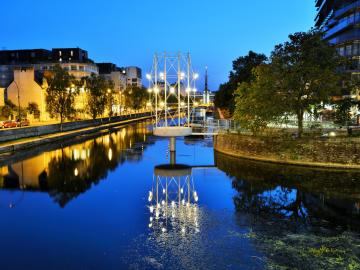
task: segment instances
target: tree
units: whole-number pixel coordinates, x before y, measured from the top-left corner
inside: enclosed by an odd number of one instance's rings
[[[341,89],[340,81],[341,77],[336,71],[338,67],[342,65],[344,61],[337,53],[334,47],[331,47],[327,42],[323,40],[321,32],[313,29],[307,32],[299,32],[289,36],[290,40],[275,47],[271,57],[271,70],[276,79],[275,84],[275,90],[277,94],[282,96],[282,101],[281,103],[284,108],[284,112],[296,114],[298,125],[298,134],[300,137],[303,132],[303,121],[304,113],[309,110],[310,106],[318,106],[323,103],[328,103],[331,96],[339,93]]]
[[[253,80],[253,75],[252,70],[256,67],[266,62],[268,58],[263,54],[259,54],[252,51],[249,51],[248,55],[240,57],[233,61],[233,69],[230,73],[229,77],[229,81],[225,83],[220,85],[219,91],[215,95],[215,105],[220,108],[225,108],[230,110],[230,112],[233,112],[235,108],[235,98],[234,93],[240,83],[246,82],[248,83]]]
[[[30,102],[28,105],[27,110],[28,113],[34,115],[34,118],[39,118],[40,114],[40,112],[38,104],[34,102]]]
[[[242,127],[251,130],[255,135],[267,127],[268,122],[277,122],[280,116],[283,116],[283,111],[281,106],[277,106],[280,100],[275,100],[279,97],[273,94],[274,89],[273,86],[273,82],[274,78],[271,78],[270,65],[263,64],[253,70],[253,74],[254,82],[242,82],[235,93],[236,109],[235,107],[234,118],[239,122]]]
[[[114,88],[115,86],[113,81],[112,80],[108,80],[107,83],[108,83],[107,92],[107,100],[106,105],[107,103],[107,108],[109,116],[109,117],[113,116],[113,107],[115,99],[114,98]]]
[[[124,92],[125,98],[125,104],[126,106],[135,110],[137,110],[144,107],[147,99],[147,92],[145,88],[143,86],[142,88],[135,86],[127,86]]]
[[[13,117],[17,109],[16,105],[9,100],[7,100],[6,99],[5,104],[1,109],[1,114],[5,119],[9,119],[9,117]]]
[[[60,117],[61,128],[62,130],[62,124],[65,118],[69,117],[75,113],[74,102],[75,97],[78,93],[78,89],[75,84],[75,78],[72,76],[58,65],[55,65],[52,73],[47,76],[48,85],[49,85],[46,91],[46,109],[49,113],[51,117]]]
[[[97,75],[93,74],[89,77],[82,78],[82,82],[85,86],[85,90],[87,94],[87,106],[86,111],[91,115],[93,119],[104,113],[107,102],[107,97],[108,93],[107,92],[111,85],[104,77]]]
[[[330,101],[331,96],[338,94],[341,89],[341,77],[337,71],[344,62],[343,58],[338,55],[335,49],[322,39],[321,33],[316,30],[311,30],[307,32],[301,32],[289,35],[289,40],[282,44],[276,46],[271,56],[269,65],[265,72],[258,72],[255,81],[251,83],[251,89],[257,89],[256,94],[252,94],[252,98],[241,98],[241,88],[238,93],[239,97],[237,100],[238,113],[246,113],[249,119],[256,119],[256,116],[264,116],[264,114],[256,114],[260,111],[254,110],[246,112],[242,109],[245,105],[242,102],[247,102],[246,107],[266,106],[267,110],[266,121],[271,120],[278,120],[288,115],[296,115],[298,124],[298,136],[301,137],[303,130],[303,118],[306,111],[311,112],[311,108],[318,107]],[[266,99],[262,96],[260,86],[261,86]],[[237,115],[237,117],[246,117]]]

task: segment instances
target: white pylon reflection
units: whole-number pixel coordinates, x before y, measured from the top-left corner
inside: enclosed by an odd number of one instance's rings
[[[199,232],[199,219],[198,202],[199,198],[194,186],[191,167],[186,165],[174,164],[164,165],[156,166],[153,179],[153,186],[148,196],[150,217],[149,228],[158,233],[166,233],[176,231],[182,234],[194,233]]]

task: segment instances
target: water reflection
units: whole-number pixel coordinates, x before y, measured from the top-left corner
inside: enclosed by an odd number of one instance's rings
[[[298,220],[307,225],[323,225],[337,227],[341,225],[343,229],[351,229],[358,230],[360,223],[360,211],[359,207],[360,201],[360,186],[358,182],[360,179],[360,173],[355,171],[334,171],[269,164],[249,161],[229,157],[217,153],[215,157],[216,161],[218,167],[234,178],[233,183],[233,187],[238,191],[238,195],[234,199],[237,208],[255,213],[266,212],[274,215]]]
[[[275,269],[285,267],[300,269],[358,269],[360,262],[358,256],[359,252],[360,210],[359,212],[360,192],[360,173],[352,171],[333,171],[255,162],[229,157],[216,152],[215,157],[217,166],[232,178],[232,186],[237,192],[233,199],[237,214],[247,217],[252,232],[248,235],[266,255],[269,266]]]
[[[0,189],[19,190],[24,192],[37,191],[48,192],[55,202],[64,208],[67,203],[88,190],[94,185],[97,185],[101,180],[106,179],[108,172],[115,170],[118,166],[126,161],[133,162],[139,162],[142,158],[144,149],[153,141],[147,139],[149,133],[146,122],[138,125],[124,127],[114,132],[89,137],[77,138],[78,142],[69,146],[57,145],[49,146],[57,149],[34,155],[23,160],[12,162],[11,161],[17,158],[16,154],[10,158],[8,164],[4,164],[0,169]],[[14,203],[10,203],[8,207],[14,207]]]
[[[199,199],[197,192],[195,189],[194,182],[192,175],[192,169],[190,166],[178,164],[167,164],[165,165],[160,165],[155,167],[154,171],[153,184],[152,189],[149,193],[148,198],[149,203],[150,219],[149,228],[151,228],[157,233],[164,233],[169,232],[174,233],[178,232],[184,235],[199,232],[199,211],[197,203]]]

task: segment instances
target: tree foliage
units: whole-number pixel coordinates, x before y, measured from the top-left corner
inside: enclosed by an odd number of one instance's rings
[[[244,82],[240,84],[235,94],[236,98],[236,106],[234,114],[234,118],[239,122],[241,126],[252,131],[253,133],[257,134],[265,128],[269,122],[276,122],[283,112],[280,106],[277,106],[279,96],[273,95],[273,82],[274,78],[272,77],[270,72],[271,66],[267,64],[263,64],[253,70],[253,74],[254,78],[252,82]]]
[[[256,119],[260,118],[263,120],[260,124],[260,128],[270,121],[282,119],[285,115],[296,115],[298,123],[298,135],[301,136],[303,129],[303,118],[306,111],[310,112],[310,109],[321,105],[330,101],[331,96],[338,94],[341,89],[341,77],[336,70],[343,64],[343,59],[337,54],[335,49],[327,44],[322,38],[321,33],[315,30],[311,30],[307,32],[299,32],[289,36],[289,40],[282,44],[276,46],[271,55],[270,62],[266,70],[257,69],[254,74],[256,78],[250,84],[249,90],[253,90],[249,97],[244,97],[244,90],[240,86],[237,92],[237,104],[236,117],[240,119],[248,119],[250,125],[257,125]],[[254,108],[253,110],[245,111],[244,108]],[[254,109],[261,107],[262,109]]]
[[[239,84],[244,82],[248,83],[253,80],[254,76],[252,72],[253,69],[261,64],[265,63],[267,61],[267,57],[263,54],[259,54],[252,51],[249,51],[248,55],[240,57],[233,61],[233,69],[230,73],[229,77],[229,81],[225,83],[220,85],[219,91],[215,95],[215,105],[220,108],[225,108],[230,110],[230,112],[233,112],[235,108],[235,98],[234,94]]]
[[[16,112],[17,108],[17,107],[11,100],[7,100],[6,99],[5,104],[2,108],[1,106],[1,116],[6,119],[10,119],[9,118],[14,116]]]
[[[62,124],[65,119],[69,117],[75,113],[74,102],[75,97],[78,93],[78,89],[75,84],[75,78],[72,76],[58,65],[56,65],[52,73],[47,75],[48,87],[46,91],[46,109],[51,117],[59,117]]]
[[[137,110],[144,107],[147,99],[147,92],[145,88],[141,87],[142,88],[135,86],[127,86],[124,92],[125,100],[125,104],[127,107],[132,109]]]
[[[98,75],[93,74],[89,77],[82,78],[82,84],[86,87],[84,87],[87,94],[87,103],[86,112],[94,119],[104,113],[107,104],[108,98],[108,90],[112,92],[113,84],[111,83],[103,77]]]
[[[38,104],[34,102],[30,102],[28,105],[27,109],[26,109],[28,113],[34,115],[35,118],[39,118],[40,114],[40,112]]]
[[[107,109],[109,116],[113,116],[113,106],[115,101],[114,94],[114,90],[115,86],[113,81],[109,80],[107,82],[108,86],[107,91],[107,100],[106,105],[107,103]]]

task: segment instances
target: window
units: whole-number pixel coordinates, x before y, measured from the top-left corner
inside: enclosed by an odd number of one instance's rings
[[[79,70],[81,71],[85,71],[85,67],[83,66],[79,66]]]
[[[73,51],[71,49],[71,53],[70,54],[72,58],[73,56]]]
[[[71,69],[72,71],[76,71],[77,70],[77,66],[73,65],[72,64]]]
[[[353,46],[349,45],[347,46],[346,47],[346,56],[351,56],[352,54],[352,47]]]
[[[31,52],[30,56],[33,58],[37,57],[36,56],[35,52]]]
[[[70,69],[70,67],[69,66],[65,66],[64,69],[64,70],[69,71]]]
[[[355,43],[354,45],[353,43],[353,48],[352,52],[354,56],[358,56],[359,54],[359,43]]]
[[[344,47],[340,47],[339,49],[339,53],[341,56],[345,56],[345,48]]]
[[[62,56],[62,51],[59,51],[59,56]]]

